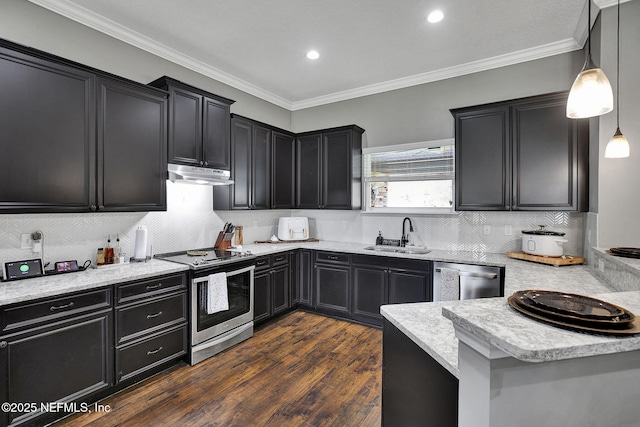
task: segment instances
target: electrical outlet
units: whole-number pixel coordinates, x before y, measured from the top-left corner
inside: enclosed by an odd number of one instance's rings
[[[504,234],[508,236],[511,236],[513,233],[512,226],[510,225],[505,225],[504,230]]]
[[[489,225],[484,225],[483,231],[484,233],[484,235],[490,235],[491,233],[491,226]]]
[[[32,249],[33,243],[33,241],[30,233],[22,233],[21,236],[21,249]]]

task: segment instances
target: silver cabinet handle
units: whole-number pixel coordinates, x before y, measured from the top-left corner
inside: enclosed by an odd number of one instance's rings
[[[459,275],[461,276],[470,277],[476,277],[481,278],[494,279],[498,277],[497,273],[483,273],[475,272],[459,271]],[[441,272],[441,268],[436,268],[435,271],[437,272]]]
[[[162,346],[154,350],[147,351],[147,355],[151,355],[155,354],[159,352],[164,348]]]
[[[54,311],[61,310],[73,307],[75,303],[71,302],[69,303],[64,305],[56,306],[52,306],[50,307],[50,311]]]
[[[8,345],[7,341],[1,341],[0,344],[0,349],[3,349],[7,347]]]
[[[162,283],[157,283],[159,284],[151,285],[147,285],[146,288],[147,290],[151,290],[156,289],[162,287]]]
[[[160,311],[154,314],[149,314],[145,317],[148,319],[156,318],[157,317],[161,315],[162,313],[162,311]]]

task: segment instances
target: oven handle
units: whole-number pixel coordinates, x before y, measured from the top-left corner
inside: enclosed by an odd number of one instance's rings
[[[243,274],[249,271],[251,271],[255,270],[255,265],[251,265],[244,268],[227,272],[225,272],[228,278],[237,275]],[[198,278],[194,278],[192,282],[196,284],[209,281],[208,280],[208,276],[203,276],[205,277]]]

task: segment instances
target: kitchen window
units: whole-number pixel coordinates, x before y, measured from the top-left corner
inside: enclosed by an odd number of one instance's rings
[[[441,140],[371,148],[363,149],[363,178],[364,212],[405,213],[453,213],[454,163],[454,139]]]

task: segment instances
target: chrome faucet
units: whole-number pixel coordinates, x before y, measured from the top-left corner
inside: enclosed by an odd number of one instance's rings
[[[405,217],[403,220],[402,227],[402,235],[401,239],[400,244],[401,247],[405,247],[409,240],[408,238],[408,234],[405,234],[405,226],[407,219],[409,222],[409,232],[413,232],[414,231],[411,219],[409,217]]]

